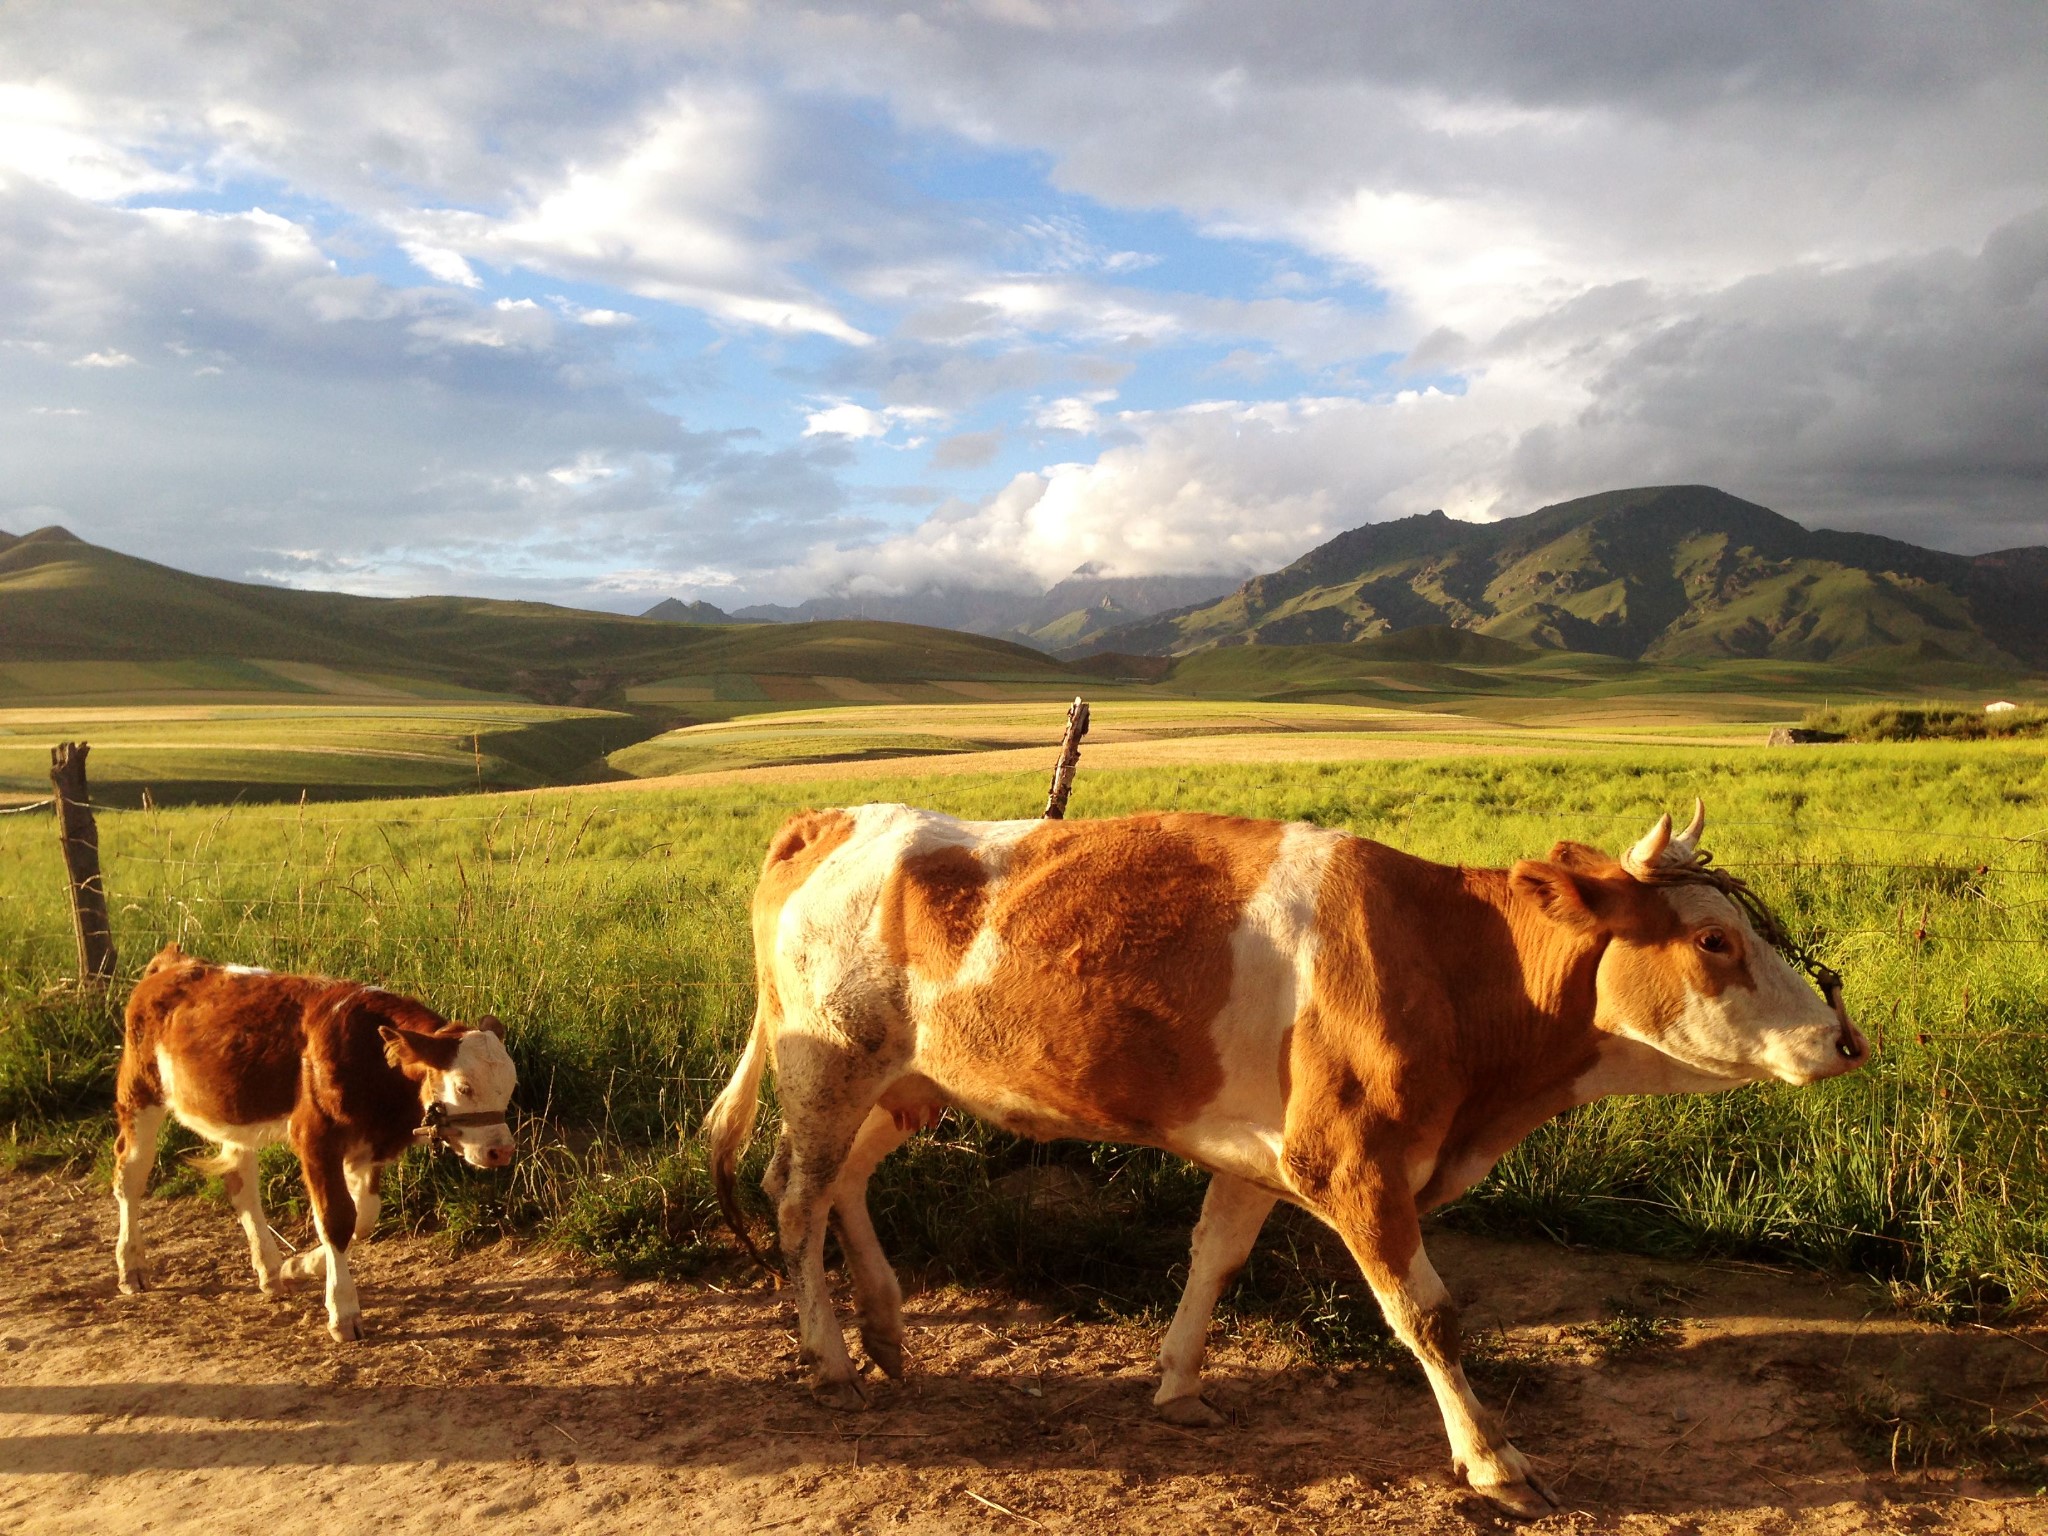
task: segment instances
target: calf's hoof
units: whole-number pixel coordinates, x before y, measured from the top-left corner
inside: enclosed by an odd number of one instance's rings
[[[901,1339],[883,1335],[880,1331],[862,1327],[860,1335],[865,1355],[892,1381],[903,1381],[905,1373],[905,1358]]]
[[[144,1293],[147,1288],[143,1275],[138,1270],[120,1276],[118,1280],[119,1292],[124,1295],[136,1295]]]
[[[275,1300],[283,1298],[294,1288],[291,1283],[282,1273],[275,1275],[258,1277],[260,1291],[266,1299]]]
[[[1166,1422],[1184,1427],[1213,1429],[1225,1427],[1228,1422],[1223,1415],[1197,1395],[1192,1394],[1155,1403],[1155,1408],[1158,1416]]]
[[[341,1318],[330,1318],[328,1325],[328,1331],[332,1339],[338,1343],[361,1342],[364,1336],[358,1315]]]
[[[1472,1484],[1473,1491],[1502,1511],[1518,1519],[1531,1520],[1539,1519],[1560,1509],[1559,1502],[1543,1482],[1530,1472],[1519,1482],[1491,1484]]]
[[[865,1410],[868,1405],[865,1395],[855,1381],[849,1380],[815,1380],[811,1388],[814,1399],[820,1406],[832,1411],[845,1412],[857,1412]]]

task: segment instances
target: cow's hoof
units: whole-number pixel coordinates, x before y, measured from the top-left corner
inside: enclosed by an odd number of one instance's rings
[[[1502,1511],[1518,1519],[1536,1520],[1556,1511],[1561,1506],[1548,1488],[1532,1474],[1528,1474],[1523,1481],[1512,1483],[1473,1485],[1473,1491]]]
[[[1196,1394],[1170,1399],[1156,1405],[1157,1415],[1166,1422],[1188,1428],[1223,1428],[1228,1422],[1223,1415]]]
[[[259,1276],[259,1290],[267,1300],[278,1300],[284,1298],[293,1288],[289,1280],[283,1274],[271,1276]]]
[[[822,1381],[813,1382],[812,1390],[814,1398],[820,1406],[832,1411],[845,1412],[860,1412],[868,1406],[867,1399],[856,1382],[852,1380]]]
[[[339,1319],[331,1319],[327,1327],[332,1339],[338,1343],[362,1342],[364,1336],[359,1317],[352,1316]]]
[[[120,1293],[124,1295],[136,1295],[144,1293],[147,1288],[141,1272],[133,1272],[119,1278],[118,1285]]]
[[[862,1328],[860,1335],[865,1354],[889,1379],[901,1382],[905,1374],[905,1358],[901,1339],[884,1336],[878,1331]]]

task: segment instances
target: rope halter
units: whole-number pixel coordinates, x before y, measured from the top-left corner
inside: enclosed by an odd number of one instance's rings
[[[454,1128],[499,1125],[510,1129],[505,1111],[479,1111],[455,1113],[442,1101],[436,1100],[424,1106],[422,1124],[413,1132],[414,1140],[423,1143],[439,1143],[454,1150],[458,1139],[450,1133]]]

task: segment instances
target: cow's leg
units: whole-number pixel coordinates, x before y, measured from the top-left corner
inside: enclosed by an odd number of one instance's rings
[[[293,1140],[301,1162],[319,1243],[318,1258],[302,1266],[305,1273],[325,1271],[328,1331],[336,1342],[352,1342],[362,1337],[357,1296],[348,1261],[348,1249],[355,1232],[357,1214],[339,1150],[327,1144],[323,1138],[302,1134],[295,1125]]]
[[[1556,1508],[1556,1502],[1494,1416],[1480,1404],[1467,1382],[1460,1360],[1461,1341],[1457,1311],[1422,1245],[1418,1214],[1405,1180],[1375,1166],[1333,1185],[1325,1213],[1342,1236],[1375,1293],[1390,1326],[1422,1364],[1442,1413],[1455,1466],[1474,1490],[1514,1514],[1534,1519]]]
[[[850,1409],[864,1404],[826,1282],[822,1252],[836,1185],[859,1132],[887,1079],[872,1081],[857,1060],[813,1036],[791,1032],[779,1038],[779,1085],[784,1108],[786,1162],[779,1146],[776,1160],[784,1176],[777,1204],[780,1242],[798,1316],[801,1358],[812,1366],[814,1391],[829,1405]]]
[[[1200,1397],[1200,1375],[1212,1313],[1225,1288],[1244,1264],[1277,1196],[1243,1179],[1219,1172],[1212,1175],[1192,1241],[1188,1279],[1160,1353],[1161,1384],[1153,1402],[1162,1417],[1176,1424],[1204,1427],[1219,1427],[1225,1420]]]
[[[125,1294],[137,1294],[146,1288],[141,1266],[142,1244],[139,1229],[139,1209],[155,1160],[158,1140],[167,1111],[162,1104],[137,1104],[124,1101],[116,1104],[117,1132],[115,1143],[113,1187],[117,1205],[119,1225],[115,1252],[119,1289]]]
[[[220,1173],[249,1245],[252,1263],[262,1292],[267,1296],[278,1296],[284,1288],[282,1263],[277,1243],[269,1228],[262,1205],[257,1152],[253,1147],[223,1146],[223,1156],[231,1161]]]
[[[367,1241],[371,1239],[379,1218],[381,1203],[380,1180],[382,1165],[372,1161],[352,1161],[344,1162],[344,1177],[356,1209],[353,1235],[356,1241]]]
[[[900,1284],[874,1230],[866,1199],[866,1185],[874,1169],[912,1133],[879,1105],[870,1110],[840,1171],[832,1192],[833,1210],[838,1219],[840,1237],[854,1285],[862,1343],[867,1356],[891,1379],[902,1380],[904,1369]]]

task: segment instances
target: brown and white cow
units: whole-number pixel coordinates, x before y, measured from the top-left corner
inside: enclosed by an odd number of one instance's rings
[[[1528,1463],[1465,1383],[1456,1310],[1423,1248],[1417,1214],[1456,1197],[1535,1127],[1567,1108],[1613,1093],[1711,1091],[1769,1078],[1804,1084],[1853,1070],[1869,1049],[1854,1025],[1806,984],[1720,889],[1668,878],[1697,864],[1702,815],[1677,839],[1666,816],[1620,861],[1573,842],[1507,870],[1449,867],[1313,826],[1175,813],[1091,822],[968,823],[899,805],[874,805],[796,815],[772,839],[753,905],[759,997],[752,1037],[706,1124],[721,1201],[744,1239],[732,1188],[766,1062],[774,1061],[785,1128],[768,1180],[815,1387],[834,1403],[857,1402],[855,1376],[826,1288],[821,1253],[828,1213],[838,1216],[867,1356],[893,1377],[903,1370],[900,1289],[866,1212],[865,1181],[882,1158],[949,1104],[1032,1138],[1071,1137],[1159,1146],[1211,1170],[1184,1295],[1163,1342],[1158,1410],[1178,1424],[1220,1423],[1199,1392],[1211,1311],[1278,1198],[1298,1204],[1335,1228],[1357,1260],[1397,1334],[1420,1359],[1442,1410],[1456,1465],[1475,1489],[1515,1513],[1537,1514],[1552,1503]]]
[[[260,1289],[275,1297],[294,1280],[325,1276],[329,1333],[339,1342],[360,1339],[359,1306],[346,1255],[352,1238],[369,1238],[379,1214],[379,1173],[418,1139],[441,1141],[477,1167],[504,1168],[514,1157],[506,1110],[517,1079],[496,1018],[485,1016],[474,1029],[450,1022],[414,1000],[353,982],[206,963],[171,944],[151,959],[128,1002],[116,1097],[115,1191],[119,1212],[116,1264],[123,1293],[144,1289],[137,1216],[166,1112],[222,1150],[197,1165],[222,1177],[247,1238]],[[257,1148],[278,1139],[288,1141],[301,1162],[319,1245],[282,1260],[259,1199]]]

